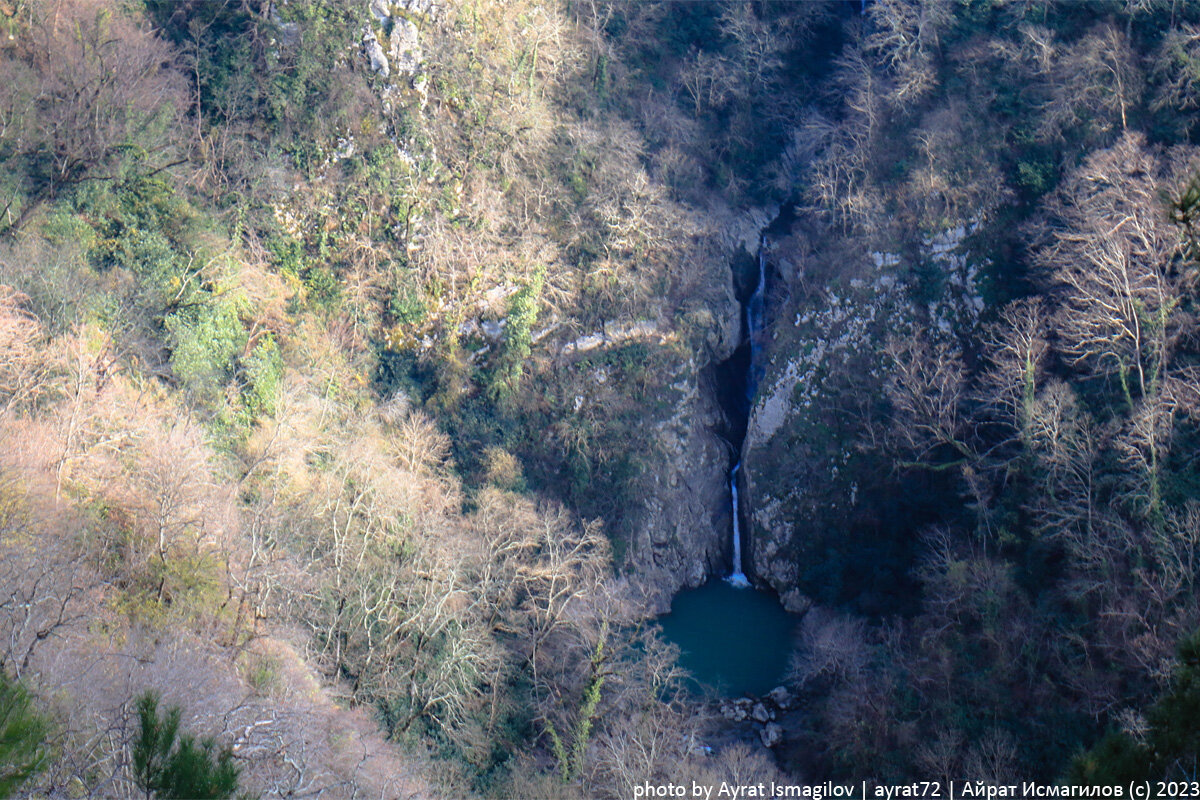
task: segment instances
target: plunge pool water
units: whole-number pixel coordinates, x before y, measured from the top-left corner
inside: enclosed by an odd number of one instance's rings
[[[666,639],[681,647],[680,664],[692,674],[701,689],[712,689],[725,696],[745,694],[763,695],[783,682],[792,646],[794,629],[798,618],[786,612],[773,595],[747,588],[738,588],[719,578],[713,578],[699,588],[682,591],[675,596],[669,613],[659,618]]]

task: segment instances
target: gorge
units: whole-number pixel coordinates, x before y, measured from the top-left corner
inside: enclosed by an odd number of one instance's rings
[[[764,295],[766,283],[766,244],[764,235],[759,244],[756,274],[749,298],[742,302],[742,310],[745,345],[748,351],[745,372],[740,381],[735,382],[735,393],[738,382],[744,384],[741,393],[744,399],[736,409],[736,422],[732,425],[730,444],[735,453],[735,460],[730,472],[732,531],[732,566],[728,580],[734,587],[745,587],[749,585],[743,570],[742,553],[741,509],[738,492],[738,475],[742,460],[742,453],[749,417],[749,411],[756,399],[760,368],[756,357],[760,351],[763,321]]]
[[[771,589],[753,588],[743,569],[743,510],[739,501],[739,474],[742,464],[742,450],[762,371],[757,359],[762,350],[767,272],[767,233],[763,231],[755,258],[735,261],[731,274],[741,313],[741,340],[729,358],[716,366],[716,391],[724,416],[722,436],[728,444],[732,463],[729,473],[731,531],[729,572],[720,579],[712,574],[702,587],[680,591],[672,600],[670,613],[659,618],[666,638],[681,648],[681,664],[689,670],[699,687],[728,696],[743,694],[763,695],[782,683],[798,617],[788,614]],[[791,213],[778,216],[771,228],[785,228]]]

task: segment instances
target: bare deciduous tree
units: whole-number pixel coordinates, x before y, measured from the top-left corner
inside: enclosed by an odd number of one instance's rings
[[[1067,537],[1080,556],[1093,551],[1086,544],[1092,540],[1100,502],[1098,495],[1097,461],[1101,445],[1099,432],[1073,391],[1067,384],[1056,380],[1050,381],[1029,407],[1028,432],[1028,446],[1044,475],[1048,490],[1043,497],[1048,501],[1039,508],[1039,517],[1045,521],[1043,527],[1053,535]]]
[[[1112,148],[1095,154],[1063,184],[1049,204],[1048,218],[1042,229],[1044,243],[1035,259],[1062,288],[1065,302],[1055,322],[1072,362],[1101,374],[1116,374],[1130,408],[1137,398],[1159,393],[1174,341],[1185,318],[1180,307],[1181,288],[1175,262],[1181,247],[1180,236],[1164,212],[1158,185],[1165,171],[1140,134],[1127,134]]]
[[[1112,24],[1104,24],[1075,43],[1057,50],[1058,58],[1049,76],[1049,98],[1042,108],[1041,132],[1045,136],[1061,137],[1077,126],[1090,126],[1100,134],[1119,126],[1121,131],[1127,130],[1129,112],[1140,100],[1143,79],[1125,33]],[[1050,53],[1049,47],[1042,47],[1043,52]]]
[[[863,620],[821,608],[815,608],[806,613],[801,623],[795,651],[791,659],[789,678],[803,688],[818,681],[834,685],[857,681],[866,672],[870,657]]]
[[[1166,33],[1154,58],[1152,77],[1157,79],[1158,87],[1151,107],[1155,110],[1174,109],[1180,111],[1189,111],[1200,107],[1200,73],[1195,69],[1200,60],[1200,26],[1190,23],[1184,23],[1177,28],[1173,28]],[[1189,127],[1195,122],[1185,122]]]
[[[88,595],[102,584],[87,566],[79,545],[56,528],[67,520],[55,520],[49,509],[33,509],[15,492],[20,483],[13,480],[11,471],[0,468],[0,643],[0,666],[19,678],[29,669],[31,661],[48,640],[69,633],[72,627],[90,615],[95,598]]]
[[[968,443],[968,418],[963,407],[965,396],[965,371],[960,356],[946,343],[930,344],[919,338],[896,339],[889,343],[888,352],[893,366],[892,377],[887,388],[887,395],[894,408],[894,435],[914,453],[918,462],[930,459],[939,448],[948,447],[962,459],[972,458],[974,453]]]
[[[875,28],[865,41],[866,48],[881,58],[895,82],[889,96],[889,102],[898,107],[918,101],[930,92],[936,85],[936,67],[934,61],[939,42],[939,32],[952,19],[953,11],[950,3],[945,0],[882,0],[870,5],[868,12]]]
[[[762,18],[755,11],[755,4],[747,2],[728,3],[719,19],[719,26],[722,33],[732,41],[733,62],[740,96],[744,97],[757,95],[767,87],[784,64],[782,56],[790,46],[791,40],[786,30],[781,30],[780,26]]]
[[[28,405],[51,387],[51,379],[54,369],[54,351],[46,347],[45,336],[39,320],[24,308],[27,299],[9,287],[0,285],[0,414],[11,413],[16,407]]]
[[[36,183],[18,218],[9,227],[19,228],[40,203],[55,196],[61,189],[84,181],[116,178],[113,170],[118,160],[135,150],[158,169],[170,163],[165,155],[172,139],[162,131],[171,131],[184,109],[181,75],[173,68],[170,48],[123,13],[115,13],[94,0],[65,0],[32,4],[33,20],[28,37],[13,54],[0,60],[0,85],[26,87],[29,93],[27,100],[6,96],[0,106],[29,114],[23,125],[6,131],[8,156],[20,159]],[[7,201],[10,209],[15,198]]]
[[[982,378],[982,389],[986,401],[995,403],[1004,409],[1024,444],[1028,447],[1034,406],[1043,377],[1044,361],[1050,349],[1047,340],[1049,328],[1049,314],[1041,298],[1028,298],[1010,303],[1001,310],[999,321],[988,330],[988,353],[992,366]]]
[[[948,220],[981,222],[991,217],[1011,199],[1011,192],[987,145],[987,124],[975,118],[964,104],[952,103],[947,107],[941,108],[927,115],[915,133],[916,144],[922,159],[910,171],[908,184],[913,198],[912,205],[922,210],[921,221],[924,226],[935,227]]]

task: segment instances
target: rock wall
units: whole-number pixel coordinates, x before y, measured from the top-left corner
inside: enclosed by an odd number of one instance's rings
[[[712,365],[728,359],[741,341],[741,310],[734,293],[730,263],[752,256],[757,249],[759,231],[773,216],[772,210],[756,209],[740,215],[724,215],[718,236],[720,253],[705,285],[713,291],[707,305],[711,319],[700,357],[683,364],[670,387],[676,400],[668,416],[648,423],[647,442],[630,444],[652,452],[652,467],[644,473],[640,487],[641,507],[637,511],[629,558],[634,580],[640,585],[654,614],[668,611],[672,596],[682,588],[700,586],[711,576],[727,573],[731,557],[732,523],[728,475],[734,453],[720,433],[726,426],[725,414],[717,402]]]
[[[727,476],[730,448],[718,434],[722,413],[705,383],[707,379],[701,375],[692,383],[690,396],[669,419],[654,426],[655,449],[661,454],[656,468],[646,471],[642,485],[643,506],[639,511],[640,523],[636,528],[631,548],[638,579],[655,614],[668,611],[672,596],[683,587],[701,586],[710,575],[718,575],[728,570],[731,524]]]
[[[983,305],[975,284],[976,272],[962,243],[968,231],[956,230],[887,251],[879,241],[841,239],[801,218],[789,234],[768,243],[773,285],[768,302],[769,325],[763,348],[764,376],[751,415],[743,457],[749,535],[746,544],[750,576],[778,591],[791,611],[807,608],[811,587],[833,587],[850,580],[869,582],[870,564],[840,563],[866,539],[894,524],[904,500],[891,460],[879,442],[887,415],[885,387],[891,365],[885,351],[890,337],[910,335],[917,325],[951,342],[973,329]]]

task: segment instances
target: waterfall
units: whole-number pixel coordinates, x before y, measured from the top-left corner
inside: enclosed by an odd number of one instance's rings
[[[745,394],[743,401],[747,410],[747,421],[756,396],[759,379],[758,354],[761,348],[761,329],[764,305],[764,294],[766,275],[765,234],[760,241],[757,279],[754,291],[744,306],[746,325],[746,337],[749,348],[749,357],[745,378]],[[730,584],[736,587],[746,587],[750,585],[743,571],[739,497],[737,485],[737,478],[741,463],[740,451],[730,473],[731,500],[733,521],[732,570],[727,579]]]
[[[758,276],[756,286],[752,295],[746,305],[747,333],[750,349],[750,356],[746,386],[746,404],[752,409],[757,390],[760,374],[758,363],[758,356],[762,346],[761,333],[764,308],[764,294],[766,275],[766,249],[764,236],[760,242],[758,257]]]
[[[737,483],[737,475],[740,464],[740,459],[732,468],[730,481],[732,502],[733,524],[733,546],[732,571],[727,579],[730,584],[736,587],[748,587],[749,583],[742,569],[741,540]]]

